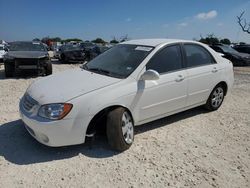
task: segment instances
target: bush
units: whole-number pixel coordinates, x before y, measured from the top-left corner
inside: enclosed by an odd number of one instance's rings
[[[229,39],[225,38],[226,39],[222,39],[221,38],[220,43],[228,45],[232,44],[231,43],[231,41]]]
[[[94,43],[104,44],[107,43],[107,42],[100,38],[96,38],[96,39],[91,41]]]

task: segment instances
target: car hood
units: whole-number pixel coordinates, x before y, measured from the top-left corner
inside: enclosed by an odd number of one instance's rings
[[[245,58],[250,58],[250,55],[246,53],[243,53],[239,52],[240,57]]]
[[[226,54],[234,55],[239,57],[244,58],[250,57],[250,55],[246,53],[236,52],[231,52]]]
[[[45,52],[39,51],[9,51],[6,55],[11,57],[18,58],[42,58],[48,56],[48,53],[44,51]]]
[[[36,81],[32,84],[30,86],[27,90],[27,92],[30,96],[41,104],[56,103],[66,102],[74,98],[88,93],[105,87],[111,85],[120,81],[120,79],[110,77],[91,72],[78,68],[76,69],[72,69],[43,78]]]

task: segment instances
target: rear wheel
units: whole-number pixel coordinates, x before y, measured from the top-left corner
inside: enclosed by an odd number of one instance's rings
[[[125,109],[121,107],[119,107],[109,112],[107,119],[107,133],[108,141],[112,149],[119,151],[124,151],[128,149],[132,144],[134,139],[134,124],[132,118],[132,117],[129,112]]]
[[[225,90],[223,86],[221,85],[219,85],[215,87],[211,93],[207,101],[205,106],[208,110],[213,111],[218,109],[221,105],[224,99],[225,94]]]
[[[10,63],[6,62],[4,63],[5,73],[5,77],[13,77],[15,71],[15,67],[14,63],[12,63],[8,62]]]

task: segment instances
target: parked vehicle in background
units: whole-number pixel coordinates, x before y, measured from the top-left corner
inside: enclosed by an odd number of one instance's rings
[[[60,57],[60,53],[61,55],[60,50],[60,46],[57,46],[53,48],[54,58],[59,59]]]
[[[66,45],[61,46],[59,50],[60,53],[59,58],[60,59],[62,63],[75,62],[84,62],[86,58],[86,55],[83,49],[80,48],[79,45],[66,44]]]
[[[3,58],[7,51],[7,48],[4,46],[6,45],[0,44],[0,63],[3,62]]]
[[[80,42],[78,41],[70,41],[66,43],[68,44],[75,45],[79,45]]]
[[[60,57],[60,49],[62,45],[63,44],[59,44],[55,43],[57,44],[52,45],[51,49],[52,49],[54,57],[54,58],[59,59]]]
[[[61,47],[60,50],[60,60],[63,62],[80,62],[89,61],[100,54],[101,53],[100,48],[96,45],[90,42],[84,42],[74,45],[68,44]]]
[[[99,45],[98,46],[100,50],[100,53],[102,53],[106,51],[111,48],[111,46],[107,46]]]
[[[250,54],[250,44],[246,44],[242,45],[235,45],[233,48],[239,52],[243,53],[247,53]]]
[[[31,135],[41,143],[50,146],[60,146],[84,143],[86,137],[93,136],[100,128],[106,130],[108,141],[112,148],[119,151],[123,151],[129,148],[134,140],[134,125],[139,125],[195,107],[203,105],[210,111],[217,110],[221,105],[226,94],[232,87],[234,78],[232,63],[207,46],[198,42],[181,40],[161,39],[146,39],[129,41],[119,44],[78,68],[59,73],[45,79],[40,79],[31,84],[20,101],[20,114],[26,128]]]
[[[225,55],[223,57],[227,58],[228,59],[232,62],[234,66],[245,66],[250,65],[250,55],[246,53],[242,53],[237,51],[230,46],[226,45],[219,44],[217,45],[211,45],[210,47],[215,50],[215,51]]]
[[[86,58],[88,58],[85,60],[89,61],[91,60],[100,54],[101,54],[101,50],[99,46],[91,42],[84,42],[80,43],[80,48],[84,49],[84,50],[86,54]]]
[[[29,42],[22,41],[18,42],[13,42],[9,43],[8,48],[8,54],[7,52],[4,56],[5,77],[11,77],[28,71],[37,73],[39,76],[43,76],[52,74],[52,65],[47,51],[45,46],[42,43],[38,42]]]

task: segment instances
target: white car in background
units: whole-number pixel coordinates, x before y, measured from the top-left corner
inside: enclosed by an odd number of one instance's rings
[[[5,45],[0,44],[0,62],[3,62],[3,57],[6,53],[6,50]]]
[[[105,128],[109,143],[114,150],[123,151],[130,147],[134,139],[134,126],[139,125],[195,107],[203,105],[210,111],[217,110],[221,105],[226,94],[232,87],[234,79],[232,63],[204,44],[192,41],[163,39],[145,39],[141,40],[132,40],[117,45],[79,68],[70,70],[42,78],[30,85],[20,102],[20,114],[26,128],[33,137],[43,144],[50,146],[63,146],[84,143],[86,136],[92,136],[100,129]]]

